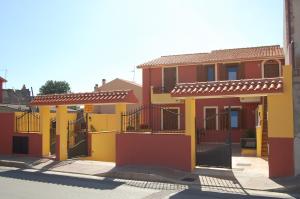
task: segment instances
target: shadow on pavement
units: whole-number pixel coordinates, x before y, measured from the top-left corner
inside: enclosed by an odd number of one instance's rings
[[[82,178],[73,176],[65,176],[52,174],[48,174],[40,172],[29,172],[21,170],[12,170],[8,171],[0,172],[0,177],[11,178],[20,180],[37,182],[53,184],[77,187],[95,189],[97,189],[112,190],[125,183],[120,182],[116,182],[110,179],[105,179],[101,180],[93,179]]]
[[[169,197],[171,199],[181,199],[186,198],[193,199],[204,198],[208,199],[223,198],[237,199],[246,198],[253,198],[270,199],[271,197],[253,196],[252,196],[245,194],[240,194],[215,192],[209,191],[206,192],[202,190],[200,194],[198,190],[188,189],[187,189],[180,192],[174,194]]]

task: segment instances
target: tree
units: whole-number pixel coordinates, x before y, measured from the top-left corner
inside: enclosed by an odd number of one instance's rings
[[[42,95],[53,94],[57,94],[66,93],[70,92],[70,87],[68,82],[64,81],[58,81],[48,80],[39,90],[40,94]]]

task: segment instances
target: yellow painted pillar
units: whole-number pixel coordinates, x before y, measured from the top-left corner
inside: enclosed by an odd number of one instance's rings
[[[268,132],[269,154],[269,176],[271,177],[290,176],[294,175],[294,150],[293,146],[294,142],[294,126],[293,107],[292,84],[292,66],[283,66],[283,93],[278,95],[268,95]]]
[[[256,118],[259,120],[259,124],[260,125],[256,126],[256,154],[258,157],[261,157],[262,141],[262,137],[263,115],[263,105],[259,105],[258,108],[258,114],[259,118]]]
[[[196,164],[196,141],[195,122],[195,99],[189,99],[189,98],[185,100],[185,134],[191,137],[191,169],[192,170],[195,168]]]
[[[126,112],[126,103],[119,103],[115,105],[115,113],[117,117],[117,122],[116,129],[118,132],[122,132],[122,126],[121,122],[122,124],[122,119],[121,114]]]
[[[68,157],[68,150],[67,146],[68,138],[68,131],[67,126],[68,122],[67,117],[67,106],[57,106],[56,113],[56,134],[57,140],[56,155],[56,159],[59,160],[66,160]]]
[[[40,131],[42,135],[42,156],[49,156],[50,152],[50,107],[48,106],[41,106],[39,107],[40,119]]]

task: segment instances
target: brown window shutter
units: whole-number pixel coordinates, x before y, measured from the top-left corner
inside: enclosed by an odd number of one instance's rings
[[[244,125],[243,122],[243,109],[238,109],[238,128],[241,129],[242,129]]]
[[[226,80],[226,70],[225,65],[224,65],[220,63],[219,65],[218,63],[218,78],[219,76],[218,80]]]
[[[202,65],[198,65],[200,66],[197,66],[197,81],[200,82],[205,82],[206,80],[206,72],[207,74],[206,69],[206,67]]]
[[[240,63],[239,65],[238,74],[238,78],[241,79],[245,79],[245,75],[244,68],[245,67],[244,63]]]

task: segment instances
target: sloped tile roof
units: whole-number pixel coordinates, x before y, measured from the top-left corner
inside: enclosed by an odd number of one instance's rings
[[[221,62],[251,60],[265,59],[280,58],[284,58],[284,53],[282,48],[278,45],[271,46],[264,46],[244,48],[227,49],[221,50],[215,50],[208,53],[183,54],[179,55],[175,55],[163,56],[159,58],[150,61],[137,66],[139,68],[145,68],[155,66],[174,65],[187,64],[185,65],[199,64],[203,64]]]
[[[0,82],[6,82],[8,81],[0,76]]]
[[[60,94],[46,95],[37,96],[32,100],[30,104],[33,105],[66,105],[87,104],[103,104],[124,103],[137,103],[137,99],[132,90],[119,90],[117,91],[103,91],[99,92],[81,93]]]
[[[276,78],[252,79],[235,80],[219,81],[205,82],[185,83],[181,83],[177,84],[171,92],[171,97],[186,97],[193,96],[197,97],[220,96],[233,96],[242,95],[261,94],[278,93],[283,92],[283,79],[280,77]]]

